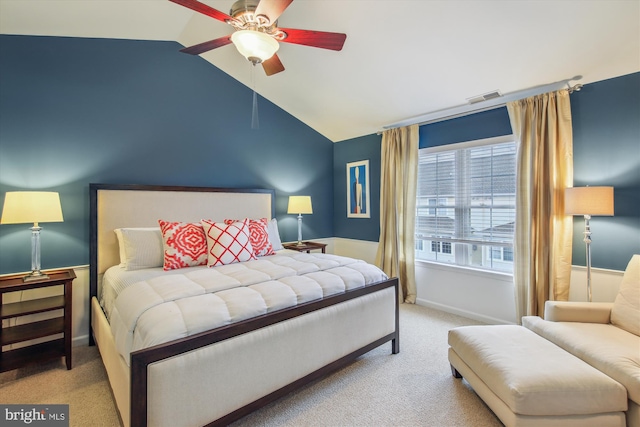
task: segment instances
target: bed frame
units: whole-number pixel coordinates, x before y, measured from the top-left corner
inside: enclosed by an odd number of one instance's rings
[[[299,341],[308,334],[310,324],[318,334],[318,339],[331,335],[335,346],[326,345],[326,361],[316,356],[303,357],[301,372],[285,384],[279,384],[280,378],[290,373],[286,370],[277,375],[278,365],[271,366],[274,378],[268,392],[251,397],[238,396],[221,414],[207,408],[214,416],[203,422],[201,418],[187,418],[190,414],[184,414],[184,424],[226,425],[287,394],[348,364],[361,355],[387,342],[391,342],[392,353],[399,353],[398,279],[394,278],[365,287],[211,330],[132,353],[129,368],[115,349],[107,320],[97,300],[101,276],[107,268],[118,263],[118,248],[113,228],[155,226],[159,218],[174,221],[198,221],[202,218],[255,217],[275,217],[275,190],[132,185],[90,184],[90,290],[91,306],[90,345],[97,344],[106,368],[116,403],[125,426],[145,426],[167,416],[152,412],[170,406],[172,411],[181,411],[176,396],[186,400],[199,398],[213,387],[217,397],[228,392],[224,384],[218,384],[220,375],[202,379],[203,372],[210,372],[199,364],[207,362],[211,366],[229,364],[239,350],[267,357],[277,339],[283,341],[281,348],[304,353],[305,349]],[[187,375],[200,379],[197,384],[184,385]],[[355,343],[350,347],[352,341],[358,341],[361,335],[366,341]],[[313,324],[309,321],[321,322],[318,328]],[[323,360],[318,366],[314,365],[316,359]],[[340,328],[341,334],[335,334],[336,327]]]

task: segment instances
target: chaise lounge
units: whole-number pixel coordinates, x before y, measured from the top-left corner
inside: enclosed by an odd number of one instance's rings
[[[454,376],[464,377],[506,426],[560,425],[565,426],[617,426],[640,427],[640,255],[634,255],[627,267],[615,303],[549,302],[545,304],[545,319],[535,316],[525,316],[522,320],[523,326],[510,325],[474,326],[452,329],[449,334],[449,358]]]

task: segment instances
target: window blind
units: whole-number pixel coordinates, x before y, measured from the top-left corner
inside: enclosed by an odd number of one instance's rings
[[[449,150],[439,150],[421,149],[419,155],[419,163],[416,222],[416,241],[445,242],[486,246],[500,249],[512,247],[515,219],[516,161],[516,147],[514,141],[481,145],[472,144]],[[502,259],[509,258],[511,249],[507,253]],[[490,259],[495,257],[489,252],[487,256]]]

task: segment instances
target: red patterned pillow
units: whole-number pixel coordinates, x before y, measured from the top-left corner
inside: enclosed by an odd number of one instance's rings
[[[267,228],[268,221],[265,217],[260,219],[249,219],[250,240],[255,256],[258,257],[276,254],[269,239]],[[225,219],[225,224],[229,224],[235,222],[239,222],[240,220]]]
[[[206,220],[201,221],[207,239],[208,253],[208,266],[211,267],[256,259],[250,239],[248,220],[240,222],[234,222],[230,224],[218,223]]]
[[[164,254],[164,259],[163,270],[169,270],[207,264],[207,240],[201,223],[193,223],[171,222],[158,220],[163,238]]]

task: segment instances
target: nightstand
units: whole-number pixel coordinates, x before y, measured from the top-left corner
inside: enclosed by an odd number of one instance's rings
[[[23,275],[13,275],[0,278],[0,316],[3,324],[7,320],[29,315],[57,310],[62,310],[62,316],[49,319],[0,328],[0,344],[4,346],[47,337],[63,333],[63,338],[56,338],[44,342],[6,351],[2,350],[0,354],[0,373],[18,368],[29,363],[39,362],[64,356],[68,371],[72,366],[71,352],[72,294],[72,284],[76,276],[72,269],[46,272],[48,278],[23,282]],[[15,292],[47,287],[60,286],[64,289],[62,295],[5,304],[3,300],[5,293]]]
[[[287,249],[310,253],[311,250],[321,249],[322,253],[325,253],[326,244],[308,241],[304,241],[306,242],[301,242],[301,246],[296,243],[289,243],[283,244],[283,247]]]

